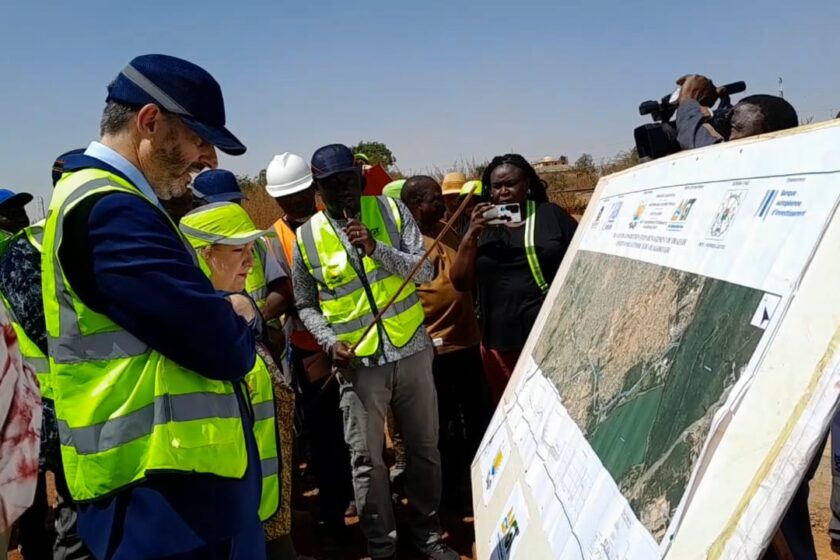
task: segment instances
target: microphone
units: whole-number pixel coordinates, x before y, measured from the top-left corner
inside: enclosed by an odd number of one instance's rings
[[[366,256],[366,252],[364,246],[365,245],[353,244],[360,259],[364,258]],[[348,209],[345,208],[343,211],[343,215],[348,222],[353,219],[352,218]]]

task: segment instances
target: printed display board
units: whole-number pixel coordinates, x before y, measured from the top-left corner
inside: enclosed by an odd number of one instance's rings
[[[840,390],[837,348],[840,304],[836,280],[840,275],[840,220],[835,218],[840,192],[840,126],[830,123],[680,154],[601,179],[472,467],[479,558],[753,558],[765,548],[821,440]],[[499,541],[499,532],[512,514],[518,528]]]

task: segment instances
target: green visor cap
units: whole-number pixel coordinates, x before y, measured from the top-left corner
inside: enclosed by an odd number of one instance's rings
[[[482,194],[483,190],[482,180],[473,180],[465,182],[460,191],[459,196],[467,196],[474,188],[474,196],[478,196]]]
[[[209,204],[192,211],[182,218],[179,227],[193,248],[200,248],[216,244],[233,245],[244,245],[264,235],[265,231],[258,229],[246,211],[238,204],[231,202],[219,202]]]
[[[389,197],[396,199],[401,199],[401,192],[407,179],[400,179],[392,181],[383,187],[382,194]]]

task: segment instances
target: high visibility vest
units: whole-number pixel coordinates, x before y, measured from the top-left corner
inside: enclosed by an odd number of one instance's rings
[[[274,230],[286,257],[286,262],[291,266],[293,258],[293,248],[296,241],[296,236],[294,231],[287,224],[282,218],[276,221],[274,225]]]
[[[254,367],[245,378],[249,398],[252,405],[254,417],[254,433],[261,463],[262,485],[259,513],[261,521],[266,521],[276,513],[280,505],[280,478],[279,435],[276,422],[273,383],[270,373],[262,357],[257,355]],[[210,278],[210,267],[205,263],[201,270]]]
[[[31,340],[24,330],[4,294],[0,293],[0,298],[5,306],[10,323],[17,336],[21,353],[24,360],[32,366],[35,371],[39,384],[42,396],[52,400],[51,378],[48,359],[35,342]],[[26,228],[9,240],[9,244],[22,236],[26,237],[28,241],[40,254],[42,250],[43,220]]]
[[[252,252],[253,264],[246,278],[245,289],[246,293],[252,298],[257,305],[258,309],[262,310],[265,306],[267,295],[267,280],[265,274],[265,264],[267,256],[267,249],[265,240],[261,238],[255,241],[253,247]]]
[[[280,477],[279,436],[275,412],[273,381],[265,363],[258,354],[254,368],[245,379],[254,414],[254,425],[253,429],[258,449],[261,464],[262,484],[259,512],[261,521],[266,521],[276,513],[280,505],[281,486]]]
[[[371,356],[381,347],[379,328],[372,328],[362,340],[363,332],[373,320],[377,310],[383,309],[403,282],[402,278],[379,267],[375,260],[367,256],[362,258],[365,277],[370,289],[369,295],[362,281],[349,261],[347,253],[336,232],[323,212],[319,212],[297,230],[299,249],[305,264],[319,286],[319,297],[322,314],[339,339],[349,345],[355,345],[356,356]],[[415,292],[413,282],[403,288],[381,320],[381,325],[393,345],[398,348],[408,343],[424,320],[423,308]],[[362,196],[361,201],[361,220],[378,242],[391,247],[399,247],[403,223],[395,201],[387,197]]]
[[[197,472],[238,479],[244,475],[248,461],[241,414],[234,383],[206,378],[165,357],[125,330],[108,317],[87,307],[77,295],[65,275],[58,257],[66,216],[84,199],[106,193],[120,192],[140,197],[156,208],[139,190],[118,176],[98,169],[86,169],[64,175],[54,191],[44,231],[42,267],[42,284],[49,352],[50,371],[66,479],[73,499],[82,502],[103,497],[144,479],[150,471]],[[176,226],[172,224],[173,231],[180,235]]]
[[[526,256],[534,279],[543,295],[545,295],[550,287],[545,279],[536,253],[535,240],[536,204],[534,201],[529,199],[526,203],[525,240],[525,246]]]
[[[2,254],[13,236],[13,234],[2,229],[0,229],[0,254]]]
[[[294,231],[287,224],[282,218],[275,222],[274,227],[276,238],[289,266],[292,266],[293,256],[293,249],[297,239]],[[303,350],[313,352],[322,351],[321,347],[312,334],[302,326],[302,322],[298,319],[293,319],[292,328],[289,339],[291,344],[296,347]]]

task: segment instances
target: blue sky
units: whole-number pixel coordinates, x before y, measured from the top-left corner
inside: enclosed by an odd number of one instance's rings
[[[434,166],[445,169],[458,159],[481,161],[514,150],[533,160],[546,155],[591,153],[598,159],[632,146],[632,128],[646,121],[636,113],[639,102],[666,94],[679,74],[701,72],[721,83],[744,79],[751,92],[776,93],[779,75],[785,78],[785,94],[803,117],[824,120],[840,110],[840,42],[837,38],[840,4],[835,0],[793,2],[777,0],[708,1],[700,3],[622,0],[549,2],[385,1],[171,1],[113,2],[82,0],[72,3],[7,1],[0,8],[0,101],[0,186],[47,196],[49,192],[49,168],[56,154],[95,139],[107,82],[134,56],[155,51],[184,57],[207,68],[223,86],[229,126],[249,147],[246,156],[221,158],[221,165],[238,173],[256,174],[276,152],[294,151],[308,158],[314,149],[326,143],[376,139],[392,148],[403,171],[421,171]]]

